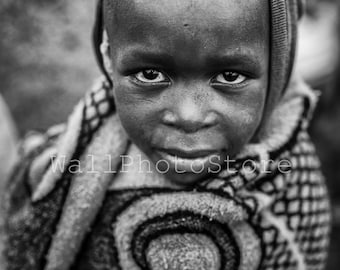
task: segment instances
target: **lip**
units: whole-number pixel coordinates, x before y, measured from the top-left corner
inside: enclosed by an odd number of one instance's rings
[[[158,153],[162,160],[166,161],[171,169],[180,174],[187,173],[192,173],[199,174],[204,172],[208,172],[208,168],[211,164],[211,158],[215,156],[219,156],[219,152],[215,150],[193,150],[187,151],[189,150],[167,149],[156,149],[157,153]]]
[[[175,156],[179,158],[188,159],[194,159],[206,157],[211,155],[214,154],[218,153],[219,152],[215,150],[201,149],[195,149],[187,150],[171,148],[163,149],[161,148],[156,150],[166,153],[170,155]]]

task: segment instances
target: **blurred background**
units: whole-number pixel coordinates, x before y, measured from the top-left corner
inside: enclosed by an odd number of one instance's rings
[[[43,131],[51,125],[64,122],[76,103],[90,87],[99,73],[93,55],[91,45],[91,30],[93,26],[95,1],[74,0],[70,1],[62,0],[1,0],[0,7],[0,141],[6,141],[0,147],[0,161],[4,168],[8,168],[12,158],[9,155],[17,138],[21,137],[30,130]],[[340,260],[340,98],[340,55],[339,51],[340,37],[340,26],[338,16],[340,9],[340,0],[308,0],[307,15],[300,24],[300,38],[297,63],[296,68],[313,87],[320,90],[322,94],[311,128],[312,139],[316,144],[332,199],[333,209],[333,227],[328,270],[339,270]],[[4,176],[7,172],[0,172]]]

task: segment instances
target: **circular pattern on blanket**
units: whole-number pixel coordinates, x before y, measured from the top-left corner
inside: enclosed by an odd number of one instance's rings
[[[152,241],[145,252],[147,257],[148,263],[150,269],[157,269],[180,270],[190,269],[205,270],[207,269],[216,270],[220,269],[220,264],[219,251],[212,240],[205,235],[193,234],[186,233],[188,234],[170,234],[161,236]]]
[[[248,214],[242,205],[231,199],[207,192],[175,192],[155,194],[139,198],[130,202],[117,217],[114,228],[114,238],[118,253],[118,261],[122,270],[159,270],[163,269],[174,270],[198,270],[202,269],[213,270],[254,270],[258,268],[261,257],[261,247],[259,239],[251,225],[247,223]]]
[[[189,212],[177,212],[172,214],[150,220],[142,224],[135,232],[132,244],[134,258],[142,269],[210,269],[214,270],[223,269],[237,269],[240,262],[240,252],[235,239],[227,227],[220,223],[212,220],[204,216],[194,215]],[[165,264],[168,268],[160,267]],[[157,251],[154,247],[158,247]]]

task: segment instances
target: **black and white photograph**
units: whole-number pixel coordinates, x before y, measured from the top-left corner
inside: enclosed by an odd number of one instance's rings
[[[0,1],[0,270],[338,270],[340,263],[340,0],[9,0]]]

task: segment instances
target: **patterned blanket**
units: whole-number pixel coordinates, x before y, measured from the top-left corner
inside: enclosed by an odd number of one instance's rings
[[[133,145],[126,136],[114,111],[112,92],[107,82],[101,81],[76,107],[66,126],[54,127],[43,135],[36,135],[27,139],[22,148],[21,158],[9,183],[5,203],[7,213],[5,239],[5,248],[0,264],[5,270],[60,270],[77,269],[81,270],[118,269],[126,270],[159,269],[183,270],[188,269],[226,269],[231,270],[274,269],[323,270],[327,254],[330,219],[328,197],[318,158],[307,132],[308,125],[316,100],[316,95],[299,80],[293,80],[287,92],[272,116],[259,143],[247,145],[228,168],[192,187],[176,188],[169,185],[150,185],[144,178],[130,186],[114,186],[116,173],[106,173],[107,154],[111,157],[109,165],[112,171],[119,170],[122,156]],[[52,166],[62,161],[63,169],[57,170]],[[89,155],[96,158],[88,160]]]

